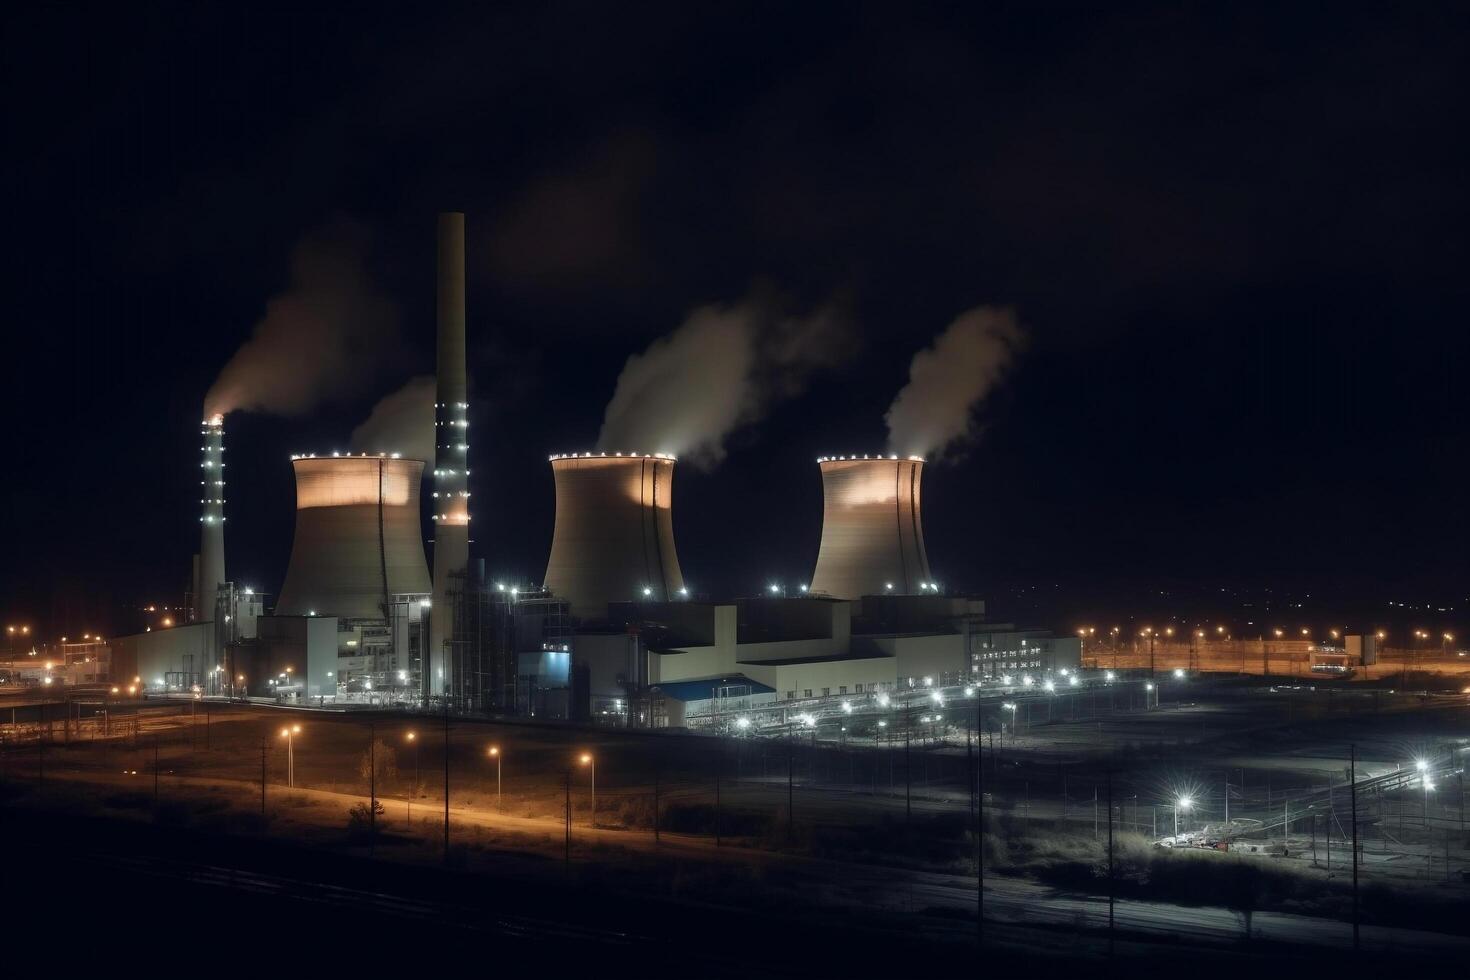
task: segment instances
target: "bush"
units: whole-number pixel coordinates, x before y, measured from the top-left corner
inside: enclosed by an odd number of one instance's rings
[[[356,803],[348,812],[348,838],[354,843],[372,839],[375,823],[378,828],[382,828],[384,808],[381,801],[374,800],[371,805],[365,802]]]

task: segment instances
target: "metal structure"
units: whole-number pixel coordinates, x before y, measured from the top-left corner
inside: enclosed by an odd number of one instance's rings
[[[275,611],[278,616],[327,615],[350,619],[389,620],[394,596],[430,593],[430,580],[422,542],[420,515],[420,487],[424,465],[423,461],[364,455],[341,457],[295,457],[292,462],[296,480],[297,516],[290,562]]]
[[[448,651],[456,615],[450,604],[452,596],[451,578],[463,577],[468,561],[468,412],[465,347],[465,279],[464,214],[449,211],[438,216],[437,331],[437,380],[435,413],[433,601],[430,622],[428,669],[423,676],[426,696],[445,696],[454,686],[449,674],[453,660]]]
[[[192,599],[194,622],[213,621],[215,617],[217,593],[221,585],[227,582],[224,549],[224,475],[223,416],[218,414],[202,421],[201,472],[201,542]]]
[[[663,601],[680,598],[686,593],[673,537],[671,499],[674,457],[664,454],[586,453],[551,457],[556,493],[556,518],[552,545],[544,583],[550,592],[569,601],[572,616],[590,619],[604,619],[610,601]]]
[[[818,459],[823,481],[824,504],[822,536],[816,567],[809,588],[811,593],[854,600],[866,595],[915,594],[938,589],[932,581],[922,530],[920,489],[924,461],[920,457],[871,456],[843,456]]]

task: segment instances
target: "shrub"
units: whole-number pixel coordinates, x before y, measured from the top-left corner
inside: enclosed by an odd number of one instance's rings
[[[348,836],[350,841],[357,842],[371,839],[375,823],[380,828],[383,823],[384,806],[380,801],[374,800],[371,805],[365,802],[359,802],[348,810]]]

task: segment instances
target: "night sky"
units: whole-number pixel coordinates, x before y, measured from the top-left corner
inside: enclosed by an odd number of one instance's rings
[[[4,15],[8,274],[3,396],[10,443],[0,524],[0,615],[55,632],[131,628],[126,607],[180,596],[197,542],[197,427],[206,390],[289,280],[292,249],[347,229],[388,309],[392,343],[339,361],[328,402],[296,417],[235,413],[228,421],[228,562],[235,580],[275,593],[289,553],[293,502],[289,453],[338,449],[379,398],[433,366],[435,212],[462,209],[468,217],[474,551],[497,573],[540,580],[554,508],[548,453],[591,447],[623,362],[704,305],[774,294],[797,310],[839,301],[854,327],[851,357],[732,437],[716,470],[681,467],[674,496],[680,560],[695,590],[735,594],[808,577],[820,537],[819,454],[882,451],[885,414],[916,353],[963,311],[985,303],[1013,308],[1031,340],[1012,373],[976,410],[983,433],[959,460],[927,470],[925,523],[931,560],[942,583],[987,594],[997,614],[1029,618],[1181,611],[1247,595],[1306,596],[1372,617],[1390,601],[1466,605],[1467,512],[1466,137],[1470,18],[1454,5],[1138,7],[974,4],[937,14],[898,5],[537,5],[436,15],[404,5],[355,4],[326,14],[242,6],[8,8]]]

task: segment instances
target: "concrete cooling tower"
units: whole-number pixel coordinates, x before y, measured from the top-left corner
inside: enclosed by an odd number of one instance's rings
[[[290,562],[275,611],[277,615],[328,615],[346,618],[387,619],[387,602],[396,594],[430,594],[431,586],[420,523],[420,487],[425,463],[421,461],[378,456],[316,457],[293,457],[297,502],[297,518]]]
[[[822,535],[817,563],[809,588],[811,592],[849,600],[868,595],[920,593],[931,588],[930,570],[922,532],[920,487],[923,467],[922,458],[844,456],[819,458],[823,482],[824,504]]]
[[[544,585],[556,595],[569,600],[573,616],[598,619],[606,615],[608,602],[675,599],[683,594],[684,584],[675,548],[671,512],[673,456],[609,453],[551,456],[556,496],[555,530]]]

